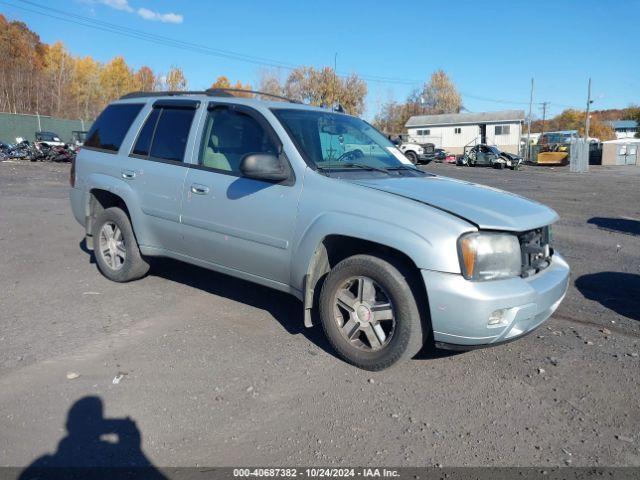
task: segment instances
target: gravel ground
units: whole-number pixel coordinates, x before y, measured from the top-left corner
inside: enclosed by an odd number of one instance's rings
[[[112,442],[108,463],[149,461],[156,466],[284,465],[491,466],[640,466],[640,168],[596,168],[588,175],[570,174],[566,168],[526,168],[516,172],[432,164],[425,169],[519,193],[552,206],[562,217],[554,231],[556,245],[572,266],[572,280],[566,299],[554,316],[536,332],[517,342],[458,355],[425,348],[414,360],[376,374],[353,368],[334,357],[318,328],[303,329],[301,306],[292,296],[169,260],[155,260],[150,276],[130,284],[115,284],[101,276],[82,245],[83,229],[73,220],[68,203],[68,165],[2,162],[0,170],[0,466],[26,466],[43,454],[53,453],[69,427],[71,433],[56,455],[60,459],[100,456],[84,438],[90,433]],[[96,408],[102,402],[104,419]]]

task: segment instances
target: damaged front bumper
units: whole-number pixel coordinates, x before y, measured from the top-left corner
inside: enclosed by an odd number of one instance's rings
[[[568,265],[562,257],[555,253],[548,268],[535,275],[527,278],[522,277],[482,282],[472,282],[465,279],[462,275],[423,270],[422,275],[428,295],[434,340],[438,346],[461,350],[494,345],[513,340],[529,333],[550,317],[560,304],[567,290],[570,270]]]

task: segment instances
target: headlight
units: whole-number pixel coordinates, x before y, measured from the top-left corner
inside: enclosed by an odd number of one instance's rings
[[[480,281],[513,277],[521,275],[521,250],[519,241],[515,235],[489,232],[480,232],[462,235],[458,242],[458,249],[462,273],[466,279]]]

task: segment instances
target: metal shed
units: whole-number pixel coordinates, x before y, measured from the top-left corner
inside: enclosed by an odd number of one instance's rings
[[[631,165],[640,166],[640,156],[639,152],[640,148],[640,139],[626,138],[624,139],[612,140],[603,142],[602,159],[602,165]]]

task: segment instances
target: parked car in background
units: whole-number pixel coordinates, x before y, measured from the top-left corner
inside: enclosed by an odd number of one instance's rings
[[[435,148],[434,154],[434,158],[436,162],[442,162],[446,159],[447,155],[445,150],[440,148]]]
[[[488,166],[499,169],[508,168],[514,170],[519,168],[523,161],[522,157],[506,152],[500,151],[497,147],[483,144],[466,147],[464,155],[457,160],[457,165],[464,165],[473,167],[478,166]]]
[[[418,144],[410,141],[406,143],[403,143],[398,147],[403,154],[409,159],[411,163],[416,164],[422,163],[427,164],[435,159],[435,147],[433,143]]]
[[[87,137],[87,131],[72,131],[72,137],[71,142],[69,146],[72,150],[76,150],[83,145]]]
[[[64,146],[66,142],[62,142],[58,134],[51,132],[41,131],[39,132],[35,132],[35,141],[36,145],[40,144],[44,144],[50,147],[55,146]]]
[[[94,123],[70,171],[70,203],[75,218],[85,228],[87,249],[93,249],[99,270],[112,281],[127,282],[145,276],[152,256],[170,257],[284,291],[300,299],[305,326],[313,326],[314,310],[330,343],[341,358],[363,369],[379,370],[415,355],[428,342],[449,349],[467,349],[511,341],[535,329],[555,311],[566,293],[570,267],[552,246],[550,228],[559,216],[548,207],[513,194],[424,172],[412,165],[386,137],[360,118],[303,104],[232,97],[224,88],[198,93],[134,93],[110,104]]]

